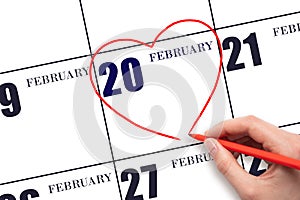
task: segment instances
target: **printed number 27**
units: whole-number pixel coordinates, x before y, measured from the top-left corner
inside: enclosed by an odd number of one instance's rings
[[[121,62],[121,69],[124,83],[125,87],[128,91],[133,92],[140,90],[143,86],[144,85],[141,67],[139,62],[136,58],[130,57],[125,59]],[[114,63],[110,62],[105,62],[100,65],[99,70],[99,74],[100,76],[105,75],[107,74],[106,70],[108,67],[109,71],[109,75],[107,81],[107,82],[103,91],[103,96],[106,97],[121,94],[121,88],[113,89],[118,73],[118,69],[117,67]],[[133,75],[134,75],[135,85],[133,82],[132,77],[130,71],[130,66],[131,64]]]
[[[129,180],[129,175],[131,175],[131,181],[125,200],[144,200],[143,195],[139,195],[135,196],[135,193],[139,183],[140,178],[140,174],[139,173],[136,169],[131,168],[124,170],[121,174],[121,181],[124,182]],[[154,164],[150,165],[140,167],[142,173],[143,172],[149,172],[149,198],[156,198],[157,196],[157,172],[156,165]]]

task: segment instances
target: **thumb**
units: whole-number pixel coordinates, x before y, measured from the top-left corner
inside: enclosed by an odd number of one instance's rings
[[[212,138],[207,138],[204,143],[209,152],[213,158],[215,162],[218,169],[238,192],[246,190],[247,184],[249,187],[250,181],[251,183],[253,179],[254,178],[250,175],[243,169],[241,167],[231,153],[220,144],[216,139]]]

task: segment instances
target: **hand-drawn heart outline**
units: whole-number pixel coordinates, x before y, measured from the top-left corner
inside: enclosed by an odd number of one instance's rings
[[[125,120],[132,124],[133,125],[139,128],[158,135],[169,138],[177,140],[181,140],[180,139],[174,136],[169,135],[150,129],[140,125],[131,120],[127,117],[115,109],[109,104],[108,104],[98,91],[93,80],[92,75],[92,70],[95,57],[99,54],[102,49],[111,44],[119,42],[133,42],[149,47],[150,49],[153,48],[159,37],[167,30],[173,26],[180,23],[189,22],[194,22],[199,23],[206,26],[209,30],[213,32],[216,38],[218,45],[220,57],[220,61],[216,80],[212,90],[204,106],[194,122],[188,133],[192,133],[191,132],[194,128],[203,114],[209,103],[215,91],[219,81],[222,68],[222,64],[223,56],[220,40],[215,30],[206,23],[200,20],[194,19],[182,19],[184,20],[179,20],[174,22],[170,24],[165,28],[161,31],[160,31],[151,44],[148,44],[144,42],[134,39],[129,38],[125,38],[115,39],[108,42],[99,47],[95,53],[94,53],[90,62],[89,69],[89,78],[94,91],[103,103],[114,112]]]

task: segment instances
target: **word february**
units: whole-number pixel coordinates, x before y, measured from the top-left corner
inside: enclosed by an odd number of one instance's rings
[[[73,181],[68,181],[60,183],[54,184],[48,186],[49,188],[50,194],[66,191],[70,190],[83,188],[95,185],[106,183],[111,181],[111,173],[107,173],[99,175],[98,175],[91,177],[87,177],[79,179],[71,180]]]
[[[151,62],[163,60],[172,58],[176,57],[180,57],[186,55],[194,54],[211,50],[212,48],[212,41],[208,41],[210,42],[199,43],[194,45],[188,45],[172,49],[162,51],[154,52],[156,53],[151,53],[149,54]]]
[[[83,68],[78,68],[66,71],[63,71],[49,74],[35,77],[26,79],[27,83],[27,87],[37,86],[52,83],[67,80],[75,78],[83,77],[88,75],[88,67],[81,67]]]
[[[298,24],[292,24],[284,26],[273,28],[274,33],[274,37],[279,36],[285,35],[297,32],[300,32],[300,23],[296,23]]]
[[[204,152],[204,153],[199,154],[191,156],[184,157],[172,160],[172,165],[173,169],[181,167],[185,167],[186,166],[198,164],[200,163],[212,161],[213,159],[209,153]]]

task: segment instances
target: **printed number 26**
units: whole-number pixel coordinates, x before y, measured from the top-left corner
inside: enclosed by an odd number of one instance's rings
[[[143,86],[144,85],[141,67],[139,62],[136,58],[130,57],[125,59],[121,62],[121,69],[124,83],[125,87],[128,91],[133,92],[140,90]],[[106,97],[121,94],[121,88],[119,88],[113,89],[118,73],[118,69],[116,65],[114,63],[110,62],[105,62],[100,65],[99,70],[99,74],[100,76],[105,75],[107,74],[106,70],[108,67],[109,71],[109,75],[107,81],[107,82],[103,91],[103,96]],[[132,71],[134,76],[135,85],[133,82],[132,77],[130,71],[130,65],[132,67]]]

